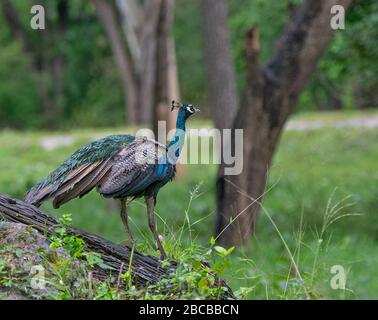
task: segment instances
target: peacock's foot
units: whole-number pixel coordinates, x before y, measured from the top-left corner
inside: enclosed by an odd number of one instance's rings
[[[157,243],[158,249],[160,253],[160,260],[166,260],[168,258],[167,254],[166,254],[164,249],[162,243],[164,239],[165,238],[161,235],[158,235]]]
[[[161,252],[159,249],[160,253],[160,260],[164,260],[168,259],[168,257],[163,249]]]

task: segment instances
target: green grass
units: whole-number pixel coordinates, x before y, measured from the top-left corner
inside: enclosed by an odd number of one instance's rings
[[[378,298],[378,281],[376,273],[378,262],[377,242],[378,238],[378,129],[349,128],[345,129],[324,128],[312,131],[289,131],[284,134],[272,168],[269,183],[272,187],[264,201],[265,212],[261,213],[256,236],[250,243],[232,254],[232,267],[227,270],[225,278],[236,291],[240,287],[253,288],[248,297],[256,299],[305,298]],[[111,133],[130,132],[126,128],[102,130],[79,130],[67,133],[5,131],[0,133],[0,192],[21,198],[29,187],[56,167],[79,146],[97,137]],[[181,228],[190,219],[193,241],[207,250],[215,220],[214,181],[217,167],[213,165],[187,165],[183,176],[163,188],[159,195],[156,210],[159,216],[159,230],[164,232],[168,247],[174,251],[171,239],[179,237]],[[113,241],[121,242],[127,239],[118,213],[111,211],[104,200],[97,193],[92,192],[84,198],[72,201],[58,210],[53,210],[50,204],[43,205],[43,209],[57,216],[67,213],[73,213],[74,225],[87,231],[99,234]],[[154,253],[145,243],[152,244],[144,204],[138,199],[130,207],[131,226],[142,250]],[[347,216],[332,224],[325,232],[319,247],[319,235],[329,199],[332,206],[349,195],[348,199],[339,205],[354,203],[339,211],[340,214],[360,213],[360,216]],[[74,145],[47,151],[40,147],[40,140],[46,136],[68,134],[74,138]],[[347,290],[331,290],[330,283],[332,276],[329,269],[334,265],[343,265],[347,273]],[[185,246],[190,246],[188,227],[183,229],[181,239]],[[191,193],[200,183],[199,194],[193,198],[188,209]],[[299,271],[302,281],[295,272],[294,261]],[[274,227],[267,215],[272,218],[280,233]],[[286,249],[282,237],[287,245]]]

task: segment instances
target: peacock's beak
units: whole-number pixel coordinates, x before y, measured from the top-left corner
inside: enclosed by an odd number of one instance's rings
[[[195,112],[200,112],[200,109],[196,107],[194,107]]]

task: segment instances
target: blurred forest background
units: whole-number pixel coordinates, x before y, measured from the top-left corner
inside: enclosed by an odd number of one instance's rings
[[[30,48],[26,48],[2,14],[0,20],[1,65],[0,70],[0,127],[5,128],[30,129],[46,128],[55,129],[82,127],[100,127],[123,125],[128,121],[124,108],[124,93],[106,33],[91,1],[76,0],[71,2],[59,1],[40,1],[46,8],[47,30],[43,32],[33,30],[29,27],[31,1],[11,1],[16,9],[18,18]],[[296,111],[373,108],[378,105],[377,86],[378,34],[378,3],[373,0],[357,0],[352,6],[346,20],[347,28],[342,32],[338,32],[301,98]],[[182,100],[201,105],[204,111],[203,116],[210,118],[208,86],[206,76],[199,0],[177,0],[173,32],[175,43],[181,96]],[[232,54],[235,64],[238,88],[242,90],[245,80],[244,34],[253,25],[258,26],[261,34],[261,62],[266,62],[271,53],[273,46],[289,17],[288,2],[236,0],[229,0],[229,25],[232,44]],[[48,107],[43,111],[41,97],[36,92],[43,83],[47,92],[40,95],[48,95]],[[34,60],[39,60],[36,67]]]
[[[109,134],[134,132],[140,126],[154,127],[158,119],[172,120],[167,111],[171,98],[199,105],[202,112],[189,122],[190,127],[227,127],[225,112],[213,112],[218,106],[211,76],[213,43],[211,23],[223,11],[210,10],[214,15],[206,15],[214,0],[167,0],[165,10],[155,11],[156,2],[146,1],[149,5],[136,7],[137,1],[40,0],[46,12],[46,30],[33,30],[30,26],[32,0],[0,0],[0,168],[0,191],[22,199],[29,187],[56,167],[79,146]],[[268,157],[276,151],[273,161],[262,159],[270,169],[258,230],[248,230],[242,246],[232,257],[233,266],[225,276],[235,290],[244,286],[249,298],[309,298],[342,298],[378,298],[378,279],[374,272],[378,265],[378,166],[378,2],[374,0],[354,0],[347,11],[344,30],[337,30],[292,109],[284,115],[278,135],[286,125],[277,150],[273,147]],[[246,44],[249,36],[255,44],[257,29],[260,65],[268,64],[285,27],[304,2],[311,8],[311,1],[225,0],[227,18],[224,22],[229,38],[231,63],[221,70],[232,75],[223,84],[232,91],[234,86],[237,94],[222,101],[236,107],[244,98],[252,65],[246,60]],[[157,204],[159,228],[167,237],[165,245],[171,255],[178,255],[174,236],[182,227],[182,250],[195,242],[204,247],[208,245],[216,219],[217,204],[220,200],[215,181],[219,174],[217,165],[186,165],[179,179],[161,190]],[[126,238],[115,205],[92,193],[82,200],[75,200],[56,211],[47,203],[43,209],[58,216],[63,213],[72,212],[75,226],[120,242]],[[132,227],[139,231],[140,250],[152,251],[143,204],[137,201],[131,209]],[[330,288],[330,268],[334,265],[343,265],[347,271],[347,287],[341,291]],[[266,171],[253,182],[265,190]],[[239,242],[235,239],[224,243],[234,244]],[[228,68],[232,63],[234,71]]]

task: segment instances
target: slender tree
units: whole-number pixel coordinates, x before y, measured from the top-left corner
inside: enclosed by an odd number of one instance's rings
[[[268,172],[284,125],[289,116],[293,111],[300,95],[331,40],[334,32],[330,25],[332,5],[342,5],[346,10],[353,0],[306,0],[299,8],[292,8],[291,16],[287,26],[277,43],[273,54],[266,66],[261,66],[259,58],[260,47],[258,30],[253,28],[246,33],[246,57],[247,67],[246,84],[242,100],[232,127],[244,129],[243,160],[243,170],[240,175],[226,176],[225,171],[226,165],[222,164],[219,170],[217,181],[217,213],[216,234],[220,243],[227,245],[243,244],[254,234],[261,202],[265,190]],[[220,71],[217,78],[209,79],[214,83],[210,86],[214,91],[212,96],[222,88],[223,84],[218,84],[218,80],[226,77],[227,72],[222,76]],[[231,113],[219,108],[220,116],[226,117]],[[213,31],[207,35],[208,40],[217,35]],[[224,24],[224,18],[213,22]],[[209,0],[202,0],[204,6]]]
[[[167,120],[167,130],[175,129],[176,114],[176,110],[172,112],[168,107],[173,99],[180,99],[180,95],[177,66],[175,45],[171,29],[172,27],[174,16],[174,0],[165,0],[162,3],[158,24],[157,39],[156,70],[154,103],[155,107],[154,112],[154,131],[157,135],[157,125],[159,120]],[[165,138],[165,133],[164,136],[157,138]],[[182,169],[180,165],[177,169]]]
[[[210,93],[212,112],[215,124],[218,129],[230,128],[232,124],[232,120],[236,114],[238,106],[238,100],[236,86],[235,73],[231,53],[229,32],[227,23],[228,19],[227,8],[227,4],[225,0],[201,0],[201,7],[204,45],[208,79],[210,87]]]
[[[158,120],[169,120],[168,114],[157,111],[163,95],[167,97],[164,102],[165,108],[171,98],[178,98],[178,89],[169,89],[170,88],[178,88],[177,74],[174,43],[171,34],[174,10],[174,0],[156,0],[152,1],[120,0],[113,1],[99,0],[92,0],[96,8],[97,13],[105,28],[113,53],[114,59],[118,67],[125,95],[126,109],[129,122],[136,124],[149,124],[154,123]],[[157,88],[167,88],[168,94],[160,94]],[[167,56],[170,60],[164,61]]]

